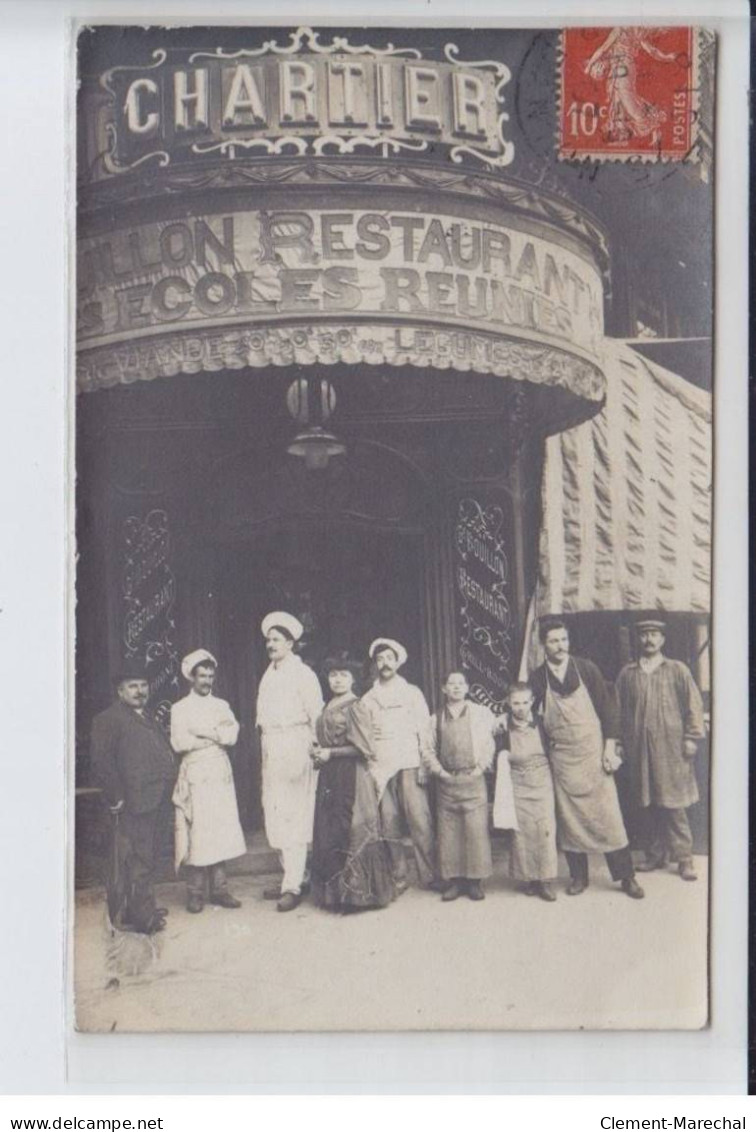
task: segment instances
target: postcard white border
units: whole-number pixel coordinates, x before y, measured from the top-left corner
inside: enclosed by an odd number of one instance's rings
[[[700,22],[719,33],[717,115],[716,499],[714,674],[716,696],[713,781],[712,1026],[699,1033],[244,1035],[80,1035],[72,1032],[64,995],[65,901],[64,738],[70,700],[65,697],[65,539],[72,512],[64,496],[66,360],[70,358],[70,321],[63,289],[73,208],[73,168],[63,119],[72,99],[70,22],[322,24],[393,26],[460,26],[457,0],[384,0],[378,21],[369,0],[302,2],[95,0],[4,0],[0,104],[4,106],[2,242],[7,272],[3,318],[4,413],[0,414],[0,505],[4,536],[0,568],[0,686],[3,690],[5,774],[0,817],[4,840],[3,895],[9,922],[0,936],[0,953],[11,996],[0,1020],[0,1090],[15,1093],[108,1093],[337,1091],[563,1093],[731,1093],[746,1088],[747,780],[747,336],[748,7],[741,2],[575,3],[542,0],[535,17],[531,0],[479,0],[464,26],[558,26],[563,23]]]

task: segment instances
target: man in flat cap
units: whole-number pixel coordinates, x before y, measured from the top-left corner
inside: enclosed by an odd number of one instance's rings
[[[216,658],[205,649],[198,649],[184,656],[181,673],[190,685],[189,693],[171,708],[171,745],[182,760],[173,796],[176,828],[176,868],[185,867],[187,881],[187,911],[201,913],[207,900],[228,909],[240,908],[240,902],[229,892],[225,862],[245,854],[246,844],[240,823],[231,763],[227,751],[238,742],[239,725],[228,703],[213,695],[217,664]]]
[[[370,644],[369,655],[375,666],[376,681],[359,703],[366,709],[373,756],[370,768],[376,780],[384,836],[389,847],[397,891],[400,895],[408,886],[408,872],[402,837],[405,822],[411,836],[419,879],[422,885],[438,888],[433,825],[426,782],[432,759],[429,711],[422,691],[398,674],[407,659],[407,651],[398,641],[379,637]]]
[[[625,666],[619,675],[617,689],[620,707],[622,742],[636,798],[646,818],[646,858],[638,871],[648,871],[665,867],[667,860],[677,864],[679,875],[686,881],[697,880],[692,858],[693,845],[687,810],[699,797],[694,768],[699,741],[704,737],[703,706],[700,693],[689,669],[684,663],[664,656],[666,625],[659,619],[647,618],[636,622],[635,627],[639,649],[639,659]]]
[[[295,643],[302,637],[303,627],[299,620],[287,612],[278,611],[267,614],[261,626],[270,663],[259,684],[257,700],[256,721],[261,736],[262,756],[262,790],[266,837],[271,846],[278,850],[283,870],[281,888],[266,889],[264,896],[278,900],[277,907],[280,912],[291,912],[301,901],[306,872],[308,847],[312,841],[317,773],[310,755],[316,742],[316,725],[324,705],[320,683],[316,675],[294,651]]]
[[[615,703],[597,666],[586,658],[571,656],[569,634],[566,624],[560,617],[552,616],[541,619],[539,633],[546,659],[532,674],[531,684],[548,741],[555,793],[558,846],[565,854],[570,874],[567,895],[580,895],[589,884],[588,853],[604,853],[612,880],[620,881],[623,892],[635,899],[643,898],[644,892],[637,882],[613,774],[620,764],[616,751],[617,724]]]
[[[136,659],[124,663],[116,679],[116,702],[94,718],[91,736],[91,753],[94,776],[113,817],[115,846],[114,860],[118,861],[122,877],[109,877],[109,900],[114,926],[151,934],[164,929],[166,910],[155,907],[154,876],[161,816],[168,813],[175,776],[174,758],[166,734],[146,709],[149,687],[144,664]]]

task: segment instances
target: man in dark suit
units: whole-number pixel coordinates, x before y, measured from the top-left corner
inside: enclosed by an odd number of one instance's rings
[[[143,664],[128,663],[117,677],[117,700],[93,720],[91,740],[92,765],[96,781],[112,814],[116,816],[114,831],[123,874],[125,905],[121,921],[117,926],[151,934],[164,928],[165,910],[156,908],[153,885],[160,812],[169,807],[176,775],[173,755],[167,736],[146,711],[149,689]]]

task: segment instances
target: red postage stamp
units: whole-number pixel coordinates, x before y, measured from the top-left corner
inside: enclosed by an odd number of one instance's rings
[[[698,107],[698,39],[696,27],[588,27],[565,29],[562,33],[560,66],[559,159],[672,161],[695,160]]]

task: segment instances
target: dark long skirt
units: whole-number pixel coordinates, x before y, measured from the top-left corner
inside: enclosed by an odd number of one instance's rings
[[[388,849],[381,835],[376,789],[372,778],[360,757],[334,757],[319,772],[316,800],[311,871],[313,896],[318,905],[335,911],[384,907],[395,897],[395,891]]]

